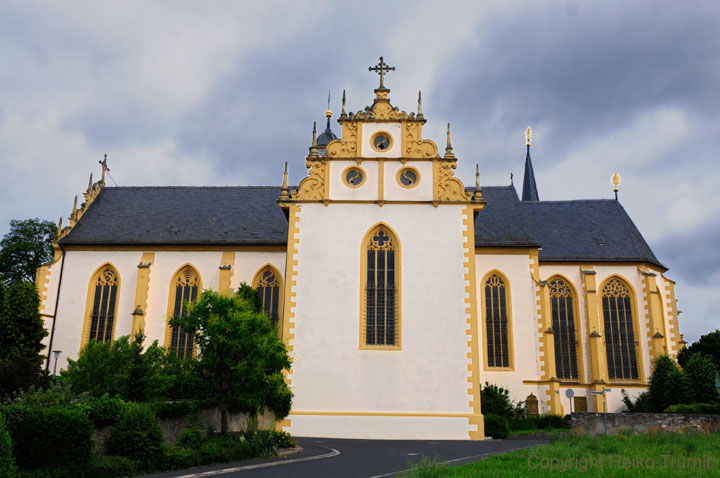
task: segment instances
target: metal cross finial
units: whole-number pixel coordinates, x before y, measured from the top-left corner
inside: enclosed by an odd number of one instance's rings
[[[106,173],[110,171],[110,169],[107,165],[107,154],[104,155],[104,160],[99,162],[102,166],[102,176],[101,180],[104,184],[105,181],[105,177]]]
[[[379,64],[374,67],[369,67],[369,71],[377,72],[380,76],[380,88],[385,88],[384,83],[384,75],[389,71],[395,71],[395,67],[391,67],[384,63],[383,57],[381,55]]]

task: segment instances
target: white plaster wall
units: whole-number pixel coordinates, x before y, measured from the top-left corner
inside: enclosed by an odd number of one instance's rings
[[[253,280],[260,269],[269,264],[275,267],[280,274],[284,282],[284,278],[286,262],[286,252],[257,251],[243,251],[236,252],[235,261],[231,276],[231,289],[236,290],[243,281],[252,287]]]
[[[349,438],[358,439],[411,439],[419,440],[423,439],[467,440],[470,429],[467,418],[461,417],[409,417],[387,416],[320,416],[294,415],[290,413],[291,422],[290,433],[296,436]]]
[[[304,204],[299,214],[299,236],[295,316],[292,387],[295,394],[293,409],[300,411],[331,411],[469,413],[467,341],[466,329],[461,206],[384,205],[332,204],[328,205]],[[367,231],[381,221],[385,222],[397,233],[401,246],[402,288],[401,293],[402,351],[360,350],[361,242]],[[300,420],[313,420],[317,417],[307,417]]]
[[[386,200],[409,201],[429,201],[433,200],[433,172],[432,161],[407,161],[404,165],[399,161],[385,161],[384,188],[384,195]],[[420,174],[420,182],[413,188],[405,188],[400,185],[397,180],[397,172],[405,166],[411,166],[418,170]]]
[[[120,278],[120,286],[115,331],[115,337],[129,334],[131,329],[133,305],[137,275],[137,266],[143,253],[139,251],[67,251],[66,256],[55,327],[52,349],[62,351],[58,361],[58,370],[66,367],[68,358],[77,358],[81,343],[89,283],[97,269],[106,263],[113,264]],[[56,286],[53,292],[49,292],[47,301],[53,304],[57,293]],[[59,264],[54,268],[53,275],[59,274]],[[51,319],[45,323],[52,327]]]
[[[512,254],[500,255],[478,254],[476,258],[476,265],[478,308],[477,315],[481,346],[485,335],[485,330],[482,317],[484,305],[481,299],[481,292],[484,287],[483,279],[491,270],[496,269],[504,274],[509,282],[505,284],[510,290],[513,352],[514,371],[492,371],[484,369],[485,361],[484,345],[480,349],[481,381],[504,387],[510,391],[510,396],[513,401],[523,401],[531,393],[536,394],[542,412],[545,399],[544,388],[536,385],[524,385],[523,380],[535,381],[541,378],[539,368],[540,362],[539,349],[538,326],[536,310],[536,298],[530,268],[530,259],[529,255]]]
[[[356,161],[332,160],[327,163],[329,163],[329,185],[330,183],[329,197],[334,200],[357,200],[374,201],[378,199],[378,161],[363,161],[359,166]],[[360,167],[366,173],[366,178],[363,184],[359,187],[353,188],[346,186],[343,180],[343,172],[350,166]]]
[[[360,156],[368,158],[391,157],[398,157],[402,156],[401,134],[401,122],[386,123],[374,122],[372,123],[362,123],[362,146]],[[393,144],[391,148],[385,151],[377,151],[372,147],[370,142],[373,134],[378,131],[384,131],[389,133],[393,138]]]

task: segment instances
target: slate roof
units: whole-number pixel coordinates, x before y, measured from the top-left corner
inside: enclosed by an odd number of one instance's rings
[[[282,188],[271,186],[229,187],[105,187],[71,232],[59,242],[63,245],[150,245],[169,244],[192,245],[282,245],[286,244],[288,223],[276,200]],[[620,203],[614,200],[552,201],[520,202],[514,186],[483,187],[483,196],[488,203],[475,220],[476,247],[540,247],[541,261],[612,262],[648,262],[665,268],[657,259]]]
[[[61,244],[185,244],[261,244],[265,245],[286,244],[288,222],[276,202],[281,187],[105,187],[70,233],[61,240]]]
[[[537,239],[541,246],[539,257],[541,261],[561,261],[647,262],[665,269],[667,268],[658,260],[621,204],[615,200],[574,200],[572,201],[555,201],[521,202],[533,237]]]

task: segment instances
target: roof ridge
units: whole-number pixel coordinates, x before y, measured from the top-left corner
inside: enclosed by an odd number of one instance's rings
[[[190,186],[168,185],[161,186],[151,185],[145,186],[109,186],[103,189],[111,189],[109,190],[117,189],[279,189],[283,187],[280,185],[275,186],[271,185],[252,186],[248,185],[231,185],[219,186],[215,185],[211,186]],[[293,185],[288,187],[294,187]]]

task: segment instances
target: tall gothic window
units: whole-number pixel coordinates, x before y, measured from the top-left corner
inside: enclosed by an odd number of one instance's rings
[[[567,380],[579,380],[578,361],[578,343],[574,312],[574,293],[570,286],[562,279],[557,276],[548,281],[552,313],[552,326],[554,333],[555,355],[556,372],[557,378]]]
[[[104,265],[93,278],[91,282],[90,291],[93,295],[92,303],[90,308],[88,320],[86,318],[86,330],[84,342],[108,342],[112,340],[116,320],[117,308],[118,303],[117,298],[119,286],[119,280],[117,272],[111,265]]]
[[[201,287],[200,278],[196,270],[190,266],[184,266],[175,276],[172,283],[170,302],[170,312],[169,317],[175,318],[187,316],[187,305],[193,303],[197,300],[198,294]],[[194,335],[186,332],[182,326],[169,326],[169,350],[174,351],[179,358],[192,358],[194,350]]]
[[[269,265],[261,270],[256,276],[254,285],[261,297],[263,309],[273,325],[277,324],[279,320],[280,314],[279,310],[282,305],[280,298],[281,290],[281,277],[278,271],[273,267]]]
[[[634,326],[632,312],[632,295],[628,285],[623,281],[617,278],[612,278],[604,286],[602,290],[602,299],[608,373],[609,379],[614,380],[639,380],[637,358],[636,333]]]
[[[364,276],[363,280],[364,292],[363,341],[365,346],[391,346],[395,348],[400,347],[399,298],[399,245],[397,239],[389,229],[383,226],[378,226],[366,238],[363,248],[364,262]]]
[[[511,366],[510,362],[511,358],[510,353],[508,307],[506,283],[498,273],[492,273],[487,279],[484,284],[485,318],[485,323],[487,358],[487,367],[507,368]]]

